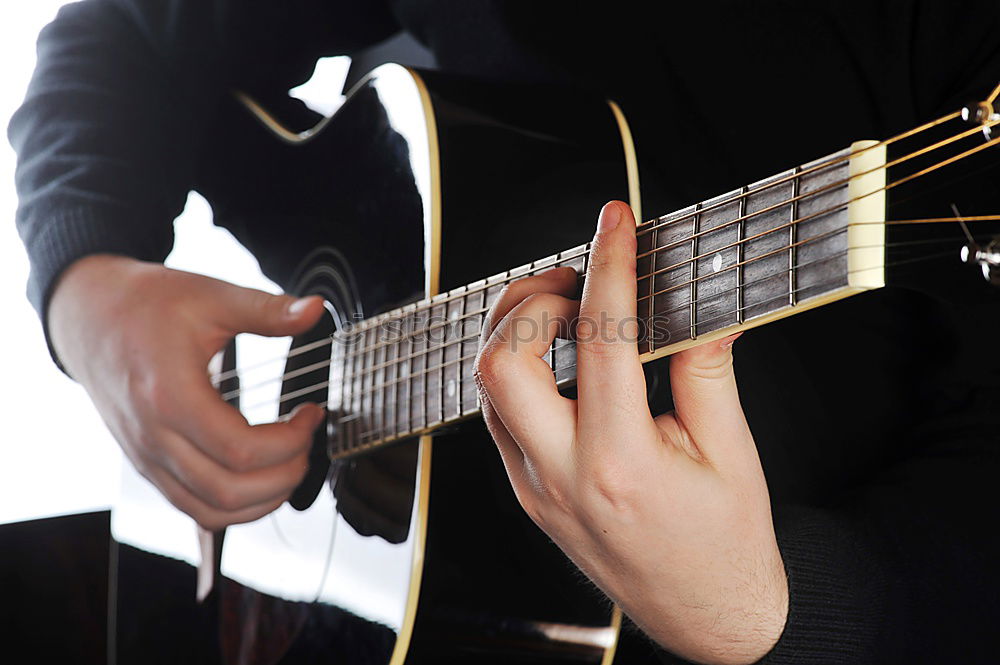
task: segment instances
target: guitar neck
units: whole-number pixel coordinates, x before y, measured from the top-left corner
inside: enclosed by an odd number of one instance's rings
[[[841,152],[644,223],[637,228],[637,310],[639,353],[644,362],[884,285],[886,161],[884,145],[866,141]],[[508,282],[562,265],[586,274],[591,248],[587,243],[353,325],[338,333],[333,356],[333,375],[329,406],[340,422],[331,452],[334,459],[428,432],[478,414],[479,404],[472,371],[485,315]],[[545,357],[561,386],[576,379],[576,344],[558,338]]]

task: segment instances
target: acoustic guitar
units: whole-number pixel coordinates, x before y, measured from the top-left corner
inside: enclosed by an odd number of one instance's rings
[[[239,96],[254,122],[240,129],[272,144],[272,175],[300,156],[312,164],[336,154],[337,172],[295,173],[288,201],[311,201],[285,210],[246,208],[285,227],[303,229],[294,246],[252,248],[284,257],[299,253],[288,291],[325,297],[328,315],[312,332],[292,341],[278,363],[238,363],[231,347],[212,376],[222,396],[255,423],[278,419],[306,400],[325,405],[329,418],[316,434],[308,476],[285,506],[262,520],[202,538],[201,605],[195,604],[195,556],[178,551],[175,538],[141,511],[144,500],[126,492],[112,514],[118,566],[112,632],[117,660],[249,663],[320,662],[372,665],[411,663],[614,663],[623,621],[621,612],[588,583],[520,511],[481,421],[473,370],[482,319],[505,286],[514,279],[560,265],[588,271],[590,225],[568,227],[557,220],[589,220],[608,199],[625,199],[642,220],[639,162],[627,119],[615,103],[551,88],[499,86],[386,64],[357,85],[337,114],[304,132],[290,130],[248,96]],[[638,228],[638,346],[643,362],[885,286],[911,282],[917,260],[946,254],[957,262],[960,249],[992,279],[999,260],[995,245],[978,242],[983,216],[962,220],[977,231],[964,241],[955,217],[901,218],[889,214],[898,191],[918,192],[932,177],[972,170],[998,142],[989,129],[1000,122],[989,98],[886,140],[867,140],[692,206],[642,222]],[[546,357],[560,387],[571,392],[575,374],[574,343],[558,339]],[[150,634],[173,628],[174,635],[201,635],[200,649],[163,655],[183,640],[152,651],[141,645]],[[158,582],[173,587],[175,600],[150,607],[142,592]],[[934,246],[927,230],[949,224],[945,246]],[[245,176],[247,196],[271,185],[251,174]],[[172,609],[188,604],[200,628]],[[168,564],[185,559],[175,584]],[[510,237],[531,237],[530,245],[508,243]]]

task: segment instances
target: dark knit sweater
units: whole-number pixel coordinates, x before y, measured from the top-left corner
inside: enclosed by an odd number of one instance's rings
[[[856,139],[888,136],[985,94],[1000,78],[1000,4],[993,2],[890,0],[794,2],[619,2],[604,8],[569,2],[310,0],[89,0],[65,7],[40,37],[38,66],[24,105],[11,120],[9,136],[19,156],[17,224],[33,264],[27,295],[43,317],[54,282],[72,260],[104,251],[160,262],[172,248],[172,223],[192,188],[213,197],[211,172],[225,166],[225,155],[214,149],[215,128],[227,123],[225,97],[237,87],[280,106],[285,92],[307,78],[317,56],[354,53],[404,29],[430,48],[442,69],[495,78],[569,83],[621,101],[640,143],[642,165],[664,176],[645,202],[646,212],[660,214],[839,149]],[[957,264],[955,279],[968,297],[947,300],[887,289],[746,334],[737,347],[737,374],[775,506],[775,526],[791,584],[788,626],[766,663],[996,662],[992,637],[1000,612],[1000,540],[995,530],[1000,449],[996,419],[1000,398],[995,346],[1000,300]],[[250,247],[267,232],[216,217]],[[289,276],[270,271],[279,284]]]

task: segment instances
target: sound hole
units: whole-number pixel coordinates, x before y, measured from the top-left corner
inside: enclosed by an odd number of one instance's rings
[[[330,379],[331,344],[322,343],[330,340],[335,330],[335,323],[328,304],[328,310],[313,329],[293,340],[285,369],[285,375],[290,377],[285,379],[282,386],[282,395],[296,394],[296,396],[281,403],[279,413],[283,416],[291,412],[299,403],[310,402],[325,405],[328,399],[327,385]],[[327,427],[321,426],[315,430],[309,456],[309,467],[305,477],[289,498],[289,504],[297,510],[304,511],[312,505],[323,487],[329,472],[330,464],[327,452]],[[296,349],[309,346],[316,347],[296,354]]]

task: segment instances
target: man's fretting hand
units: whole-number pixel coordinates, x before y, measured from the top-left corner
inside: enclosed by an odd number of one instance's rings
[[[762,657],[778,640],[786,619],[788,599],[785,572],[774,535],[767,489],[753,439],[741,407],[732,366],[732,336],[687,350],[671,357],[670,374],[675,411],[653,419],[646,404],[646,388],[636,342],[636,243],[634,219],[627,205],[613,201],[602,210],[581,302],[573,301],[577,277],[571,268],[559,268],[511,283],[494,305],[484,327],[476,370],[483,412],[520,503],[539,527],[653,639],[681,656],[703,663],[750,663]],[[550,366],[542,359],[556,336],[577,338],[578,400],[559,395]]]
[[[211,384],[206,370],[211,359],[239,331],[274,336],[302,334],[318,322],[323,306],[320,299],[276,296],[213,279],[123,257],[96,254],[75,262],[62,277],[49,305],[49,328],[54,349],[70,375],[82,384],[132,463],[176,506],[209,530],[256,519],[276,509],[303,478],[313,431],[322,420],[324,411],[314,404],[302,405],[287,422],[251,426],[235,408],[223,402]]]

